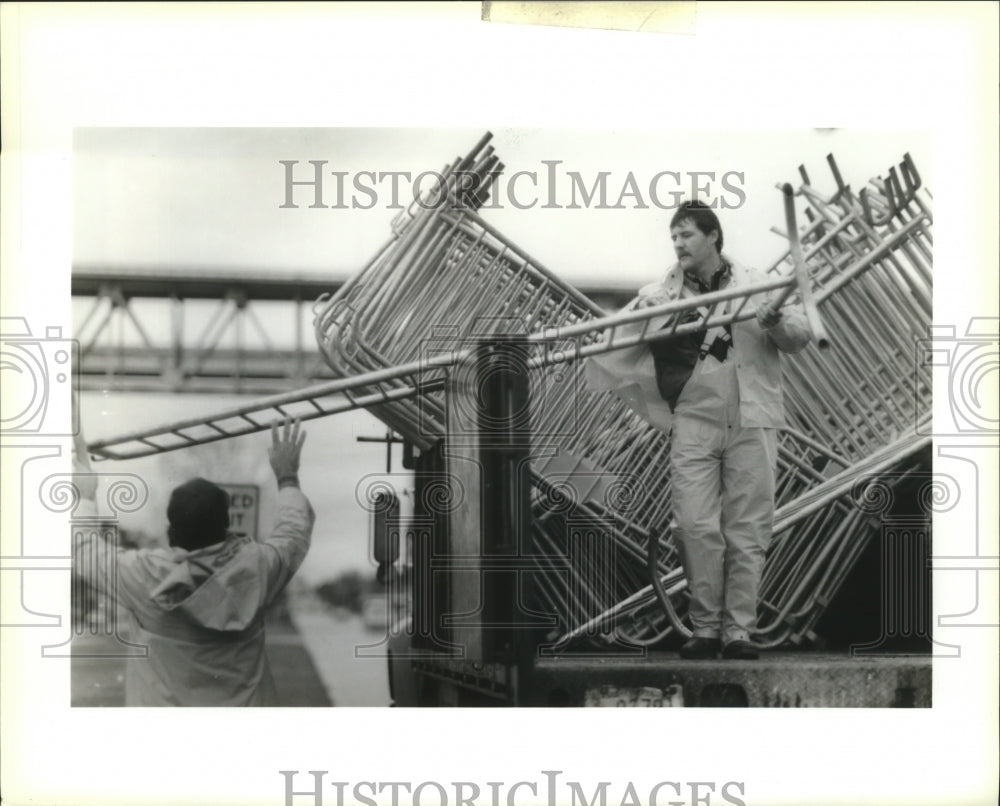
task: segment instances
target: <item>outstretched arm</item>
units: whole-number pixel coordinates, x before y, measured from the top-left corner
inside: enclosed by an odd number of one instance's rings
[[[310,546],[315,514],[308,500],[299,488],[298,474],[301,452],[305,437],[298,420],[286,419],[281,429],[276,422],[272,427],[272,444],[269,450],[269,460],[279,488],[279,506],[274,528],[269,537],[262,542],[274,551],[273,561],[269,566],[267,599],[271,600],[288,582],[301,565]]]
[[[74,485],[80,494],[81,504],[86,503],[88,509],[96,509],[97,478],[92,472],[82,426],[81,424],[73,438],[73,463]],[[71,404],[73,411],[73,422],[80,424],[80,408],[78,392],[74,391],[71,397]]]
[[[116,565],[122,555],[122,550],[104,539],[106,532],[100,523],[94,523],[87,520],[97,515],[96,493],[98,485],[97,476],[92,470],[81,425],[73,440],[73,485],[80,496],[72,516],[85,520],[74,525],[72,533],[73,573],[93,587],[113,599],[119,596]],[[74,413],[73,422],[80,423],[78,394],[74,392],[72,398]]]

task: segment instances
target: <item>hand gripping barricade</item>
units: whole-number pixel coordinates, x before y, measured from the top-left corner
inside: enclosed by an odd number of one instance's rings
[[[559,624],[553,635],[557,647],[575,639],[652,644],[672,633],[685,633],[686,585],[670,532],[670,473],[667,435],[647,423],[614,394],[590,392],[583,380],[582,358],[753,316],[749,297],[762,293],[803,303],[818,339],[784,365],[787,427],[780,433],[775,528],[762,583],[757,641],[766,646],[810,640],[817,621],[879,526],[855,500],[858,480],[891,470],[890,486],[919,467],[928,442],[917,429],[929,419],[929,371],[914,360],[915,343],[926,335],[931,317],[931,219],[929,197],[910,158],[887,181],[873,180],[858,197],[844,184],[831,154],[828,160],[838,190],[828,198],[813,188],[803,167],[798,190],[785,185],[788,251],[768,269],[769,280],[757,286],[610,315],[496,232],[478,213],[501,166],[485,136],[468,155],[445,169],[441,183],[413,202],[393,223],[391,240],[334,297],[317,301],[315,323],[319,349],[339,380],[89,446],[96,457],[131,458],[264,430],[276,414],[310,419],[364,406],[423,452],[447,434],[445,386],[449,373],[470,357],[478,333],[502,328],[525,334],[531,383],[531,526],[534,545],[549,556],[568,554],[567,563],[537,569],[540,599]],[[567,522],[599,522],[609,545],[566,552]],[[796,226],[795,201],[804,203],[807,227]],[[650,321],[671,314],[667,329],[653,331]],[[706,310],[695,322],[681,322],[695,305]]]

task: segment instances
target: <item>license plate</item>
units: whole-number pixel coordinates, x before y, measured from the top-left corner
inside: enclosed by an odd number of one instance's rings
[[[683,707],[683,694],[681,685],[672,684],[664,688],[652,687],[623,687],[608,685],[586,691],[584,706],[589,707]]]

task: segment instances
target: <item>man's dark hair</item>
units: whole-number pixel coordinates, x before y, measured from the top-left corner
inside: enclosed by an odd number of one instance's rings
[[[684,220],[691,219],[699,230],[707,236],[714,230],[719,234],[715,245],[718,252],[721,253],[723,245],[723,232],[718,218],[712,209],[702,202],[696,200],[683,202],[671,219],[670,228],[671,230]]]
[[[169,545],[192,551],[223,541],[229,528],[229,495],[217,485],[202,478],[194,478],[173,489],[167,509]]]

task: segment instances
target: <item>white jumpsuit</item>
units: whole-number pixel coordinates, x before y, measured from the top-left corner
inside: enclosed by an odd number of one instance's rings
[[[670,412],[649,376],[655,372],[650,351],[645,345],[590,358],[585,371],[591,389],[613,389],[647,421],[671,435],[671,468],[674,533],[687,577],[691,599],[689,612],[695,637],[721,638],[723,643],[748,638],[756,624],[757,595],[766,550],[771,538],[774,504],[774,478],[777,456],[777,430],[784,422],[779,350],[791,353],[805,348],[811,335],[800,309],[785,307],[779,324],[765,332],[753,318],[732,325],[732,347],[725,361],[720,362],[710,355],[699,361],[679,397],[675,412]],[[645,287],[639,294],[662,302],[679,297],[684,282],[681,268],[674,265],[661,283]],[[747,286],[764,280],[764,276],[725,257],[732,267],[730,285]],[[752,311],[766,299],[753,297],[744,308]],[[664,320],[653,320],[650,330],[661,327]]]
[[[674,416],[670,445],[674,531],[688,581],[691,600],[689,613],[695,637],[722,637],[723,643],[747,639],[756,622],[757,593],[773,522],[777,441],[774,427],[741,426],[735,356],[731,355],[722,364],[710,355],[699,363],[680,396]]]

